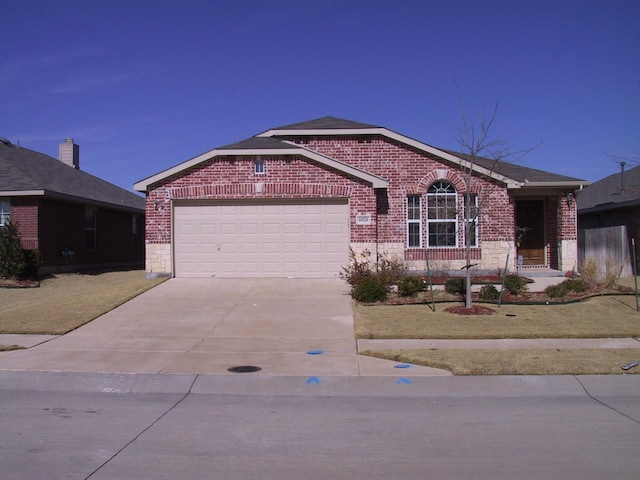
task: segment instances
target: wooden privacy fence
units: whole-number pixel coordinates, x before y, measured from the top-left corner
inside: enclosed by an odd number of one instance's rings
[[[632,259],[630,248],[631,239],[628,234],[626,225],[615,226],[587,229],[582,229],[578,231],[578,261],[580,270],[584,265],[585,260],[589,259],[595,261],[601,276],[610,271],[612,268],[621,269],[620,276],[623,277],[633,276]]]

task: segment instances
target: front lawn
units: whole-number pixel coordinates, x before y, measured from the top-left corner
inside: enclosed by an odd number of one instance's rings
[[[77,273],[56,275],[43,280],[38,288],[0,288],[0,334],[32,334],[59,335],[69,332],[111,310],[167,279],[147,279],[143,270],[133,270],[92,274]]]
[[[583,302],[559,305],[515,305],[491,306],[498,312],[494,315],[460,315],[444,312],[445,304],[438,304],[434,313],[428,305],[367,305],[357,304],[354,308],[356,338],[381,339],[492,339],[515,338],[585,338],[640,337],[640,314],[635,309],[635,298],[631,296],[605,296],[589,298]]]

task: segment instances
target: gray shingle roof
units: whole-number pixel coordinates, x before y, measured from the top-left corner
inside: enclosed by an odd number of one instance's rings
[[[142,197],[94,176],[65,164],[45,154],[4,142],[0,142],[0,197],[10,192],[44,191],[45,196],[54,197],[105,205],[120,209],[144,211],[146,201]]]
[[[518,181],[522,182],[526,181],[531,182],[584,182],[584,180],[562,175],[503,161],[495,161],[491,159],[482,157],[475,157],[474,162],[478,165],[499,174]],[[449,150],[439,149],[466,160],[470,160],[470,155]]]
[[[321,118],[279,127],[272,129],[273,130],[309,130],[332,129],[357,129],[382,128],[378,126],[357,122],[330,116],[326,116]]]
[[[251,138],[225,146],[217,148],[217,150],[231,150],[272,149],[298,149],[299,147],[271,137],[251,137]]]
[[[620,172],[611,175],[594,183],[587,187],[577,195],[577,204],[579,212],[591,209],[600,210],[606,210],[624,206],[640,204],[640,165],[624,172],[624,191],[621,191],[621,176]]]

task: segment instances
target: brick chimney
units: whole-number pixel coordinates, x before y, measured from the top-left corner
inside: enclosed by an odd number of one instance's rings
[[[76,169],[80,169],[79,164],[79,145],[75,144],[73,138],[66,138],[64,142],[59,145],[59,160],[68,165]]]

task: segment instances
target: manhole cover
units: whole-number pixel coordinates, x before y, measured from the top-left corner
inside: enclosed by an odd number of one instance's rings
[[[236,373],[247,373],[261,371],[261,368],[257,366],[245,365],[243,366],[236,366],[228,368],[228,371]]]

